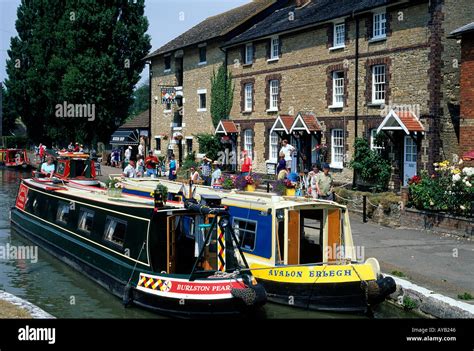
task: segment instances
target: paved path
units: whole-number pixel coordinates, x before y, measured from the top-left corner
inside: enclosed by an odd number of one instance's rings
[[[357,215],[351,215],[351,223],[355,245],[365,245],[365,258],[374,257],[378,259],[383,272],[390,273],[396,270],[404,273],[411,281],[440,293],[456,298],[458,294],[466,292],[474,294],[474,242],[459,237],[437,234],[427,231],[421,231],[409,229],[395,229],[384,227],[369,223],[363,223],[361,218]]]

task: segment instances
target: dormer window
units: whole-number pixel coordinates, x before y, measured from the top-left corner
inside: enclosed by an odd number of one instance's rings
[[[164,68],[165,66],[164,71],[166,72],[170,72],[171,70],[171,56],[169,55],[164,57]]]
[[[199,46],[199,63],[200,65],[208,63],[207,62],[207,48],[205,44]]]
[[[245,49],[245,64],[252,64],[253,62],[253,58],[254,54],[253,45],[251,42],[250,44],[246,44]]]
[[[275,60],[279,59],[280,44],[279,37],[273,37],[271,38],[270,55],[270,60]]]

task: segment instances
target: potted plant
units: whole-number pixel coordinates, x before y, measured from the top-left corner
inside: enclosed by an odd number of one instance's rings
[[[244,175],[240,175],[235,178],[234,185],[237,189],[252,192],[254,192],[259,185],[261,181],[261,179],[257,174],[253,173],[250,174],[245,176]]]
[[[107,182],[107,196],[111,198],[120,198],[122,194],[122,189],[123,187],[119,179],[114,178]]]
[[[161,184],[158,184],[153,192],[149,194],[154,198],[154,202],[155,208],[159,208],[163,207],[166,203],[168,194],[168,189],[165,185]]]
[[[283,179],[285,180],[276,180],[276,181],[272,183],[272,191],[281,196],[283,195],[290,196],[295,196],[296,194],[296,184],[287,179]]]

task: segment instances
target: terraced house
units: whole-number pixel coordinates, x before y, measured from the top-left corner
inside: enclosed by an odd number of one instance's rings
[[[213,133],[214,129],[210,113],[210,102],[211,76],[216,72],[220,65],[225,65],[226,56],[221,47],[226,41],[245,30],[266,16],[270,15],[275,9],[284,5],[287,1],[263,0],[258,0],[218,15],[208,18],[150,54],[147,58],[151,63],[152,76],[151,83],[151,131],[152,145],[158,153],[174,153],[180,162],[187,153],[197,149],[197,144],[194,140],[194,135],[200,133]]]
[[[235,151],[247,149],[255,161],[255,168],[262,172],[271,171],[277,160],[280,139],[286,138],[301,152],[295,160],[295,166],[302,171],[317,162],[317,145],[327,145],[329,163],[333,169],[349,180],[351,172],[347,168],[352,155],[356,135],[370,139],[373,147],[377,147],[373,141],[377,131],[389,136],[385,151],[394,166],[391,187],[397,188],[420,170],[431,170],[433,162],[458,154],[459,116],[459,70],[460,54],[459,43],[447,38],[450,32],[474,17],[474,7],[471,0],[392,1],[386,0],[319,0],[309,1],[299,0],[277,9],[247,30],[235,36],[224,44],[227,66],[232,73],[235,84],[234,102],[229,121],[220,124],[215,132],[227,138],[232,137],[236,140]]]

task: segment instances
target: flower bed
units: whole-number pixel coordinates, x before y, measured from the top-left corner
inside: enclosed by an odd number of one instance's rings
[[[409,180],[409,192],[408,207],[413,207],[419,210],[427,210],[437,212],[445,212],[451,215],[468,216],[472,213],[472,204],[474,200],[474,190],[472,183],[474,180],[474,168],[467,167],[462,170],[462,160],[452,164],[448,161],[444,161],[440,163],[435,163],[435,173],[430,175],[426,172],[414,177]]]

